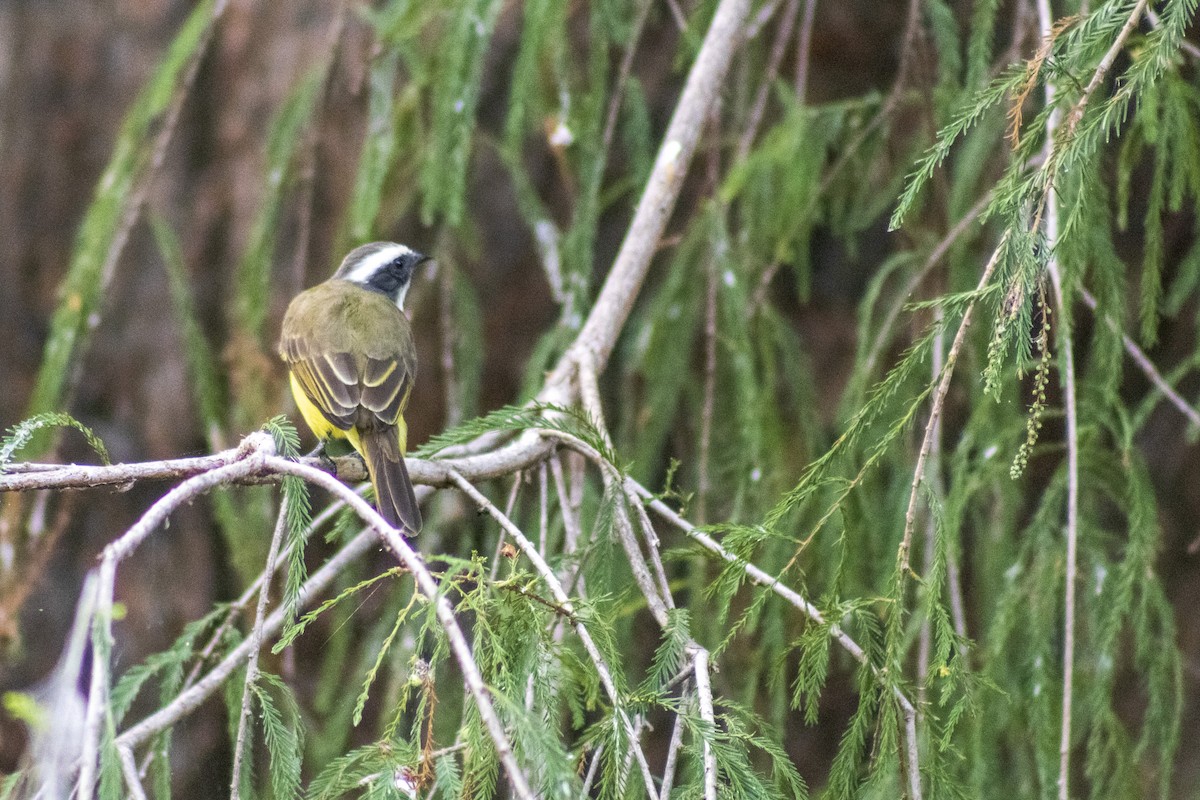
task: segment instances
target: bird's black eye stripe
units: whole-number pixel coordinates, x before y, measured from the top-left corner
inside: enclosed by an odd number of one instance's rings
[[[369,288],[392,297],[404,285],[408,283],[416,266],[423,258],[420,254],[406,253],[398,257],[377,270],[366,280],[365,284]]]

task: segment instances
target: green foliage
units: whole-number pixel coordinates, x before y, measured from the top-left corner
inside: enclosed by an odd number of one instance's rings
[[[303,748],[303,726],[299,708],[289,686],[278,677],[266,672],[260,672],[258,678],[250,688],[253,696],[253,707],[257,712],[257,718],[261,721],[263,740],[269,759],[269,777],[272,796],[280,800],[299,797],[301,777],[301,756]]]
[[[390,787],[394,788],[397,770],[411,769],[416,760],[416,753],[399,743],[381,742],[360,747],[329,763],[311,783],[305,796],[310,800],[334,800],[348,796],[360,796],[365,786],[367,796],[391,797],[396,795],[386,791]]]
[[[65,427],[75,429],[84,435],[88,444],[96,453],[104,464],[111,464],[106,447],[99,437],[89,428],[67,413],[45,412],[31,417],[9,428],[0,442],[0,473],[11,463],[15,454],[29,447],[38,431],[54,427]]]
[[[570,597],[569,611],[538,566],[507,545],[499,525],[447,490],[418,544],[462,627],[517,759],[539,797],[643,797],[642,749],[658,782],[662,747],[674,747],[673,798],[704,797],[706,758],[714,760],[720,798],[802,798],[834,798],[907,796],[911,778],[931,797],[1052,796],[1058,777],[1063,678],[1064,519],[1071,481],[1064,420],[1076,422],[1079,490],[1072,796],[1170,797],[1178,788],[1186,686],[1171,585],[1157,571],[1165,550],[1161,488],[1142,449],[1163,394],[1128,381],[1127,327],[1147,346],[1194,306],[1200,268],[1192,211],[1200,192],[1200,90],[1180,48],[1196,14],[1196,0],[1157,2],[1158,23],[1138,23],[1113,62],[1104,60],[1138,4],[1111,0],[1059,21],[1045,40],[1008,42],[1011,3],[920,3],[920,34],[904,43],[903,83],[888,92],[803,104],[783,77],[762,75],[776,21],[743,43],[680,204],[603,377],[607,431],[580,408],[535,403],[481,408],[493,299],[468,280],[479,221],[469,191],[481,158],[500,160],[559,318],[532,343],[521,397],[531,397],[587,317],[610,218],[626,218],[648,174],[663,122],[662,75],[613,76],[621,57],[660,46],[633,36],[675,22],[668,12],[626,0],[591,3],[396,0],[362,12],[375,44],[363,68],[365,137],[346,182],[345,209],[330,225],[342,249],[420,220],[433,228],[441,261],[436,292],[448,429],[414,451],[416,458],[539,432],[558,445],[551,459],[484,491],[536,545]],[[264,673],[256,684],[243,796],[490,798],[510,794],[501,760],[428,599],[385,552],[343,568],[321,599],[303,596],[314,498],[292,477],[282,481],[289,547],[285,623],[271,650],[312,656],[295,682]],[[277,388],[254,359],[268,350],[274,263],[302,153],[335,88],[330,55],[298,82],[270,125],[262,200],[232,286],[228,383],[200,326],[179,243],[166,223],[154,221],[200,418],[211,444],[274,413]],[[104,288],[100,266],[144,161],[150,131],[205,30],[201,5],[134,111],[82,230],[31,408],[54,409]],[[106,707],[101,794],[123,791],[111,737],[148,685],[164,706],[178,696],[193,664],[229,650],[241,635],[221,609],[188,626],[172,646],[123,673]],[[269,492],[254,489],[215,499],[232,559],[247,582],[263,568],[249,543],[271,513]],[[649,514],[626,490],[628,476],[654,488],[724,549],[721,560]],[[107,461],[97,437],[68,415],[36,413],[0,441],[0,468],[48,425],[74,426]],[[704,2],[657,64],[689,65],[716,3]],[[715,720],[701,718],[694,670],[700,646],[712,653]],[[149,744],[155,792],[169,796],[172,731]],[[764,79],[769,110],[744,154],[737,144]],[[297,431],[281,416],[265,424],[285,458],[299,455]],[[358,519],[343,512],[325,540],[332,550],[358,532]],[[1075,407],[1065,404],[1067,333],[1073,337]],[[1165,371],[1170,385],[1187,385],[1195,354]],[[820,764],[799,760],[813,738],[831,742]],[[644,597],[645,583],[671,594],[663,614]],[[491,91],[503,98],[501,115],[480,119]],[[1076,301],[1084,288],[1097,298],[1094,320]],[[864,270],[831,274],[831,254]],[[236,726],[240,691],[226,696]],[[98,657],[113,653],[97,628]]]
[[[287,625],[289,629],[294,623],[301,587],[307,576],[304,554],[306,537],[312,521],[311,504],[307,483],[297,476],[288,475],[281,478],[283,512],[286,516],[288,559],[288,571],[284,594],[284,606],[287,611]],[[295,458],[299,456],[299,437],[295,428],[286,417],[281,415],[274,418],[264,425],[263,429],[272,435],[277,452],[285,458]]]
[[[466,174],[487,44],[502,4],[499,0],[463,0],[454,9],[443,9],[436,24],[446,26],[447,30],[437,47],[424,54],[429,60],[425,66],[432,81],[431,96],[433,112],[429,132],[430,139],[421,173],[422,214],[427,224],[442,215],[452,226],[461,223],[465,210]]]
[[[161,122],[178,95],[190,65],[197,59],[209,37],[213,20],[214,0],[196,4],[155,71],[126,114],[111,157],[75,239],[71,259],[60,292],[59,302],[52,318],[43,357],[26,416],[31,417],[61,409],[71,393],[71,376],[78,370],[91,333],[97,323],[127,225],[124,220],[132,218],[141,202],[138,189],[150,166],[157,123]],[[34,458],[43,454],[49,440],[38,440],[31,451]]]
[[[167,221],[156,214],[151,220],[155,237],[169,281],[172,304],[180,325],[188,371],[193,388],[194,401],[210,448],[219,449],[223,440],[224,416],[227,401],[220,377],[219,363],[200,326],[179,240]]]

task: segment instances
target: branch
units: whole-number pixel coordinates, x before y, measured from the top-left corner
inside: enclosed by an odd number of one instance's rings
[[[1062,714],[1057,787],[1059,800],[1069,800],[1071,717],[1073,697],[1073,669],[1075,640],[1075,588],[1077,567],[1078,517],[1078,423],[1072,341],[1063,292],[1063,286],[1056,253],[1059,236],[1058,206],[1048,183],[1042,202],[1046,204],[1045,221],[1046,249],[1049,255],[1046,268],[1053,285],[1056,309],[1060,320],[1058,335],[1061,360],[1061,379],[1064,383],[1067,429],[1068,473],[1066,578],[1065,577]],[[1091,94],[1100,83],[1144,9],[1147,0],[1142,0],[1101,62],[1084,92],[1071,111],[1066,130],[1068,136],[1073,132],[1080,119]],[[1052,81],[1045,84],[1045,105],[1052,109],[1045,123],[1046,138],[1042,154],[1048,165],[1053,159],[1062,113],[1055,106],[1057,89]],[[1036,0],[1040,33],[1047,42],[1052,35],[1053,21],[1049,0]]]
[[[118,747],[117,749],[122,772],[133,800],[148,800],[145,790],[141,783],[141,778],[131,749],[126,747]]]
[[[682,714],[677,714],[675,720],[664,766],[662,782],[660,788],[660,795],[665,798],[669,798],[674,780],[678,756],[682,743],[684,722]],[[685,696],[688,688],[686,681],[680,695]]]
[[[628,558],[632,573],[647,602],[648,608],[661,628],[666,626],[668,609],[673,607],[673,599],[666,587],[667,583],[660,558],[652,544],[651,549],[659,579],[658,587],[646,567],[644,556],[634,534],[633,528],[625,503],[617,502],[615,508],[615,529]],[[585,410],[600,430],[606,442],[610,440],[604,423],[594,365],[587,350],[579,354],[578,373],[578,383]],[[620,476],[612,465],[588,445],[574,437],[564,434],[558,437],[581,449],[599,467],[606,490],[611,490],[620,480]]]
[[[571,398],[569,383],[579,351],[589,350],[593,353],[598,371],[603,370],[632,308],[675,204],[694,153],[709,109],[716,100],[740,38],[740,31],[750,6],[750,0],[720,0],[713,18],[669,124],[653,168],[625,238],[597,299],[577,338],[552,372],[538,397],[541,401],[563,403]]]
[[[66,465],[35,463],[9,465],[0,476],[0,492],[51,489],[80,489],[114,487],[123,490],[141,480],[169,480],[199,476],[241,459],[237,448],[212,455],[144,462],[104,465]],[[527,437],[490,451],[454,458],[431,460],[408,458],[406,464],[414,484],[445,487],[451,484],[449,475],[452,470],[474,480],[504,477],[538,462],[550,454],[548,446],[534,437]],[[361,457],[351,455],[333,459],[335,476],[344,482],[358,482],[368,480]],[[278,476],[269,472],[252,472],[238,477],[233,483],[258,484],[278,482]],[[319,458],[302,458],[297,461],[311,468],[326,470],[328,462]]]
[[[909,570],[909,554],[916,513],[916,505],[919,486],[925,475],[925,464],[931,450],[938,424],[958,357],[965,340],[965,334],[970,325],[975,303],[974,299],[968,304],[946,359],[945,365],[934,396],[920,451],[914,471],[905,519],[905,526],[898,556],[902,575]],[[995,249],[984,270],[976,289],[978,293],[986,286],[997,265],[1007,237],[1007,232]]]
[[[1122,339],[1125,349],[1133,361],[1153,384],[1189,421],[1194,426],[1200,426],[1200,413],[1180,395],[1170,383],[1164,378],[1144,351],[1127,335],[1122,334]],[[1097,300],[1086,288],[1078,287],[1078,291],[1085,304],[1094,312],[1098,313]],[[1118,330],[1117,324],[1111,316],[1104,315],[1103,320],[1114,332]]]
[[[287,522],[287,502],[285,497],[281,502],[260,586],[255,620],[249,637],[251,646],[246,663],[241,705],[234,748],[232,774],[230,790],[232,800],[240,800],[242,764],[245,753],[245,741],[254,685],[258,677],[258,659],[264,634],[264,625],[271,584]]]
[[[1068,136],[1072,135],[1081,119],[1091,97],[1103,82],[1124,46],[1128,38],[1136,28],[1149,5],[1149,0],[1139,0],[1138,5],[1133,9],[1120,32],[1102,58],[1078,101],[1072,108],[1067,119],[1066,132]],[[1043,37],[1049,37],[1053,23],[1052,13],[1049,7],[1049,0],[1037,0],[1039,26]],[[1046,129],[1049,141],[1053,139],[1061,122],[1060,118],[1047,120]],[[1048,107],[1054,104],[1056,90],[1052,83],[1046,85],[1046,100]],[[1049,148],[1046,153],[1048,162],[1050,153]]]
[[[693,655],[694,672],[697,695],[701,718],[711,726],[713,734],[715,732],[715,718],[711,685],[708,672],[709,668],[708,651],[698,646]],[[705,737],[703,745],[703,760],[704,794],[705,800],[717,800],[717,771],[715,757],[708,737]]]
[[[764,72],[747,118],[746,125],[738,141],[734,163],[741,163],[746,159],[752,147],[763,119],[771,90],[779,74],[779,70],[795,25],[799,9],[799,0],[787,0]],[[806,15],[805,20],[811,33],[811,12],[815,4],[815,0],[807,0],[805,11]],[[802,59],[797,70],[807,71],[806,59]],[[799,90],[799,104],[804,103],[803,90]],[[807,48],[803,48],[804,56],[807,56]]]

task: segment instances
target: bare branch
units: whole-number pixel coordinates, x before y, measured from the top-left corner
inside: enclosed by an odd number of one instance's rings
[[[1128,335],[1122,335],[1124,348],[1134,362],[1145,375],[1179,412],[1186,416],[1193,426],[1200,426],[1200,413],[1180,395],[1159,371],[1143,350]],[[1077,287],[1080,296],[1086,305],[1094,312],[1098,312],[1097,300],[1086,288]],[[1112,330],[1117,331],[1117,325],[1111,316],[1104,315],[1103,319]]]
[[[694,671],[697,695],[701,718],[715,731],[715,718],[711,685],[708,672],[709,668],[708,651],[700,647],[696,647],[693,656]],[[705,800],[717,800],[717,771],[715,757],[709,740],[706,738],[703,744],[703,756],[704,792]]]
[[[0,492],[51,489],[76,489],[110,487],[124,488],[140,480],[166,480],[194,477],[235,462],[241,457],[237,448],[214,455],[146,462],[105,465],[16,464],[0,476]],[[518,439],[497,449],[454,458],[431,460],[408,458],[406,464],[414,484],[445,487],[450,484],[449,471],[453,470],[473,480],[482,480],[510,475],[540,461],[549,455],[549,445],[534,436]],[[361,458],[352,455],[333,459],[337,478],[346,482],[360,482],[368,478]],[[242,474],[233,483],[260,484],[278,482],[278,476],[268,471]],[[325,469],[327,463],[318,458],[302,458],[297,461],[311,468]]]
[[[795,82],[795,89],[798,102],[802,104],[806,102],[808,81],[808,72],[810,60],[811,42],[816,6],[816,0],[805,0],[805,4],[797,46],[797,60]]]
[[[640,199],[629,229],[598,297],[578,337],[551,374],[538,398],[543,401],[562,402],[570,397],[569,381],[579,352],[585,349],[593,353],[598,372],[603,370],[632,308],[675,204],[694,153],[710,106],[715,102],[728,69],[750,6],[749,0],[720,0],[713,18],[669,124],[646,187]]]
[[[780,67],[793,31],[798,13],[800,0],[787,0],[764,72],[748,116],[746,124],[737,146],[735,158],[736,163],[744,161],[750,152],[764,117],[771,89],[778,77]],[[815,3],[815,0],[807,0],[806,14]],[[799,102],[803,103],[802,95]]]
[[[615,508],[616,531],[628,558],[632,573],[647,602],[649,609],[661,627],[667,624],[667,610],[674,605],[669,591],[661,592],[646,567],[646,559],[636,539],[626,506],[619,498]],[[595,369],[590,353],[585,350],[578,354],[578,382],[584,408],[600,430],[606,442],[610,440],[604,424]],[[547,431],[546,435],[560,438],[580,448],[599,466],[606,489],[612,490],[619,477],[613,467],[589,446],[572,436]],[[665,586],[665,576],[660,583]]]
[[[682,715],[676,715],[663,771],[662,782],[660,788],[661,797],[669,798],[674,780],[678,755],[682,744],[684,721]],[[681,695],[686,696],[689,685],[685,682]]]
[[[117,749],[123,775],[133,800],[148,800],[145,790],[141,783],[141,779],[131,750],[126,747],[118,747]]]

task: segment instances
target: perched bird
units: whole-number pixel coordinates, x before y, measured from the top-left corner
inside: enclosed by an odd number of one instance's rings
[[[417,360],[410,325],[403,311],[403,302],[416,268],[429,258],[403,245],[389,242],[376,242],[360,246],[348,254],[330,279],[297,295],[288,306],[283,322],[278,351],[289,367],[291,390],[305,422],[323,444],[331,438],[346,438],[363,457],[374,489],[379,513],[388,523],[410,535],[420,531],[421,518],[405,463],[407,428],[403,414],[416,376]]]

